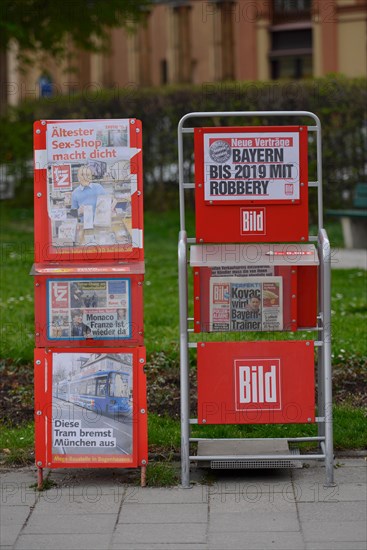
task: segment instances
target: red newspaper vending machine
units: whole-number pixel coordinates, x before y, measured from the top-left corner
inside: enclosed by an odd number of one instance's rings
[[[141,467],[141,481],[144,485],[147,460],[147,430],[145,360],[142,288],[144,277],[142,166],[142,130],[140,121],[132,119],[39,121],[34,124],[35,263],[32,269],[35,287],[35,449],[40,486],[44,468],[87,467]]]
[[[190,486],[190,463],[216,468],[274,468],[295,467],[304,459],[321,459],[325,461],[327,485],[333,485],[333,463],[330,330],[330,244],[323,226],[322,201],[321,125],[316,115],[306,112],[195,112],[183,116],[178,128],[180,211],[180,229],[178,250],[179,275],[181,397],[182,485]],[[209,424],[307,424],[307,429],[297,437],[236,438],[229,439],[210,436]],[[189,352],[196,349],[197,371],[197,418],[190,418]],[[185,222],[185,191],[193,188],[195,196],[195,237],[187,238]],[[318,235],[309,235],[309,194],[314,190],[317,194],[318,216]],[[194,149],[195,177],[192,183],[185,162]],[[316,444],[319,448],[312,454],[302,453],[298,447],[305,442]],[[225,121],[243,119],[247,124],[225,127]],[[193,271],[192,293],[188,286],[188,263]],[[282,125],[270,125],[268,121],[281,118],[287,123]],[[310,157],[315,168],[309,176]],[[291,118],[302,124],[288,125]],[[310,434],[310,425],[315,425],[314,433]],[[219,119],[224,126],[214,126]],[[259,125],[260,120],[266,120],[267,125]],[[204,118],[207,125],[199,126]],[[315,383],[317,369],[318,389]]]

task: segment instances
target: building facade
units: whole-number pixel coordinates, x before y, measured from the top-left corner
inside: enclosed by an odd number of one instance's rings
[[[211,82],[252,80],[293,79],[319,77],[332,73],[339,73],[349,77],[367,76],[367,0],[153,0],[151,8],[145,11],[141,22],[135,32],[129,32],[122,28],[111,30],[109,53],[95,54],[78,51],[72,52],[69,62],[61,64],[45,57],[23,73],[18,66],[16,43],[12,46],[2,64],[2,77],[5,81],[5,95],[8,103],[14,105],[23,99],[79,92],[90,93],[105,88],[156,86],[185,83],[199,84]]]

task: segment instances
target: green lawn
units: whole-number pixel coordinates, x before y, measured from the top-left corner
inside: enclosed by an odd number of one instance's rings
[[[1,261],[0,323],[1,329],[1,357],[10,358],[17,362],[32,362],[34,345],[33,278],[28,275],[33,262],[33,247],[32,214],[31,210],[9,209],[3,201],[0,208],[2,226]],[[179,224],[177,212],[170,211],[163,213],[146,212],[145,217],[145,235],[146,269],[144,293],[145,325],[145,342],[148,354],[155,351],[178,352],[178,296],[177,273],[177,243]],[[366,317],[366,272],[359,270],[332,270],[332,305],[333,335],[332,350],[334,357],[353,355],[367,356],[367,340],[364,333]],[[339,238],[338,226],[332,225],[330,233]],[[192,235],[193,216],[189,215],[188,223]],[[279,334],[279,338],[288,338],[289,334]],[[295,338],[300,337],[296,334],[289,336]]]
[[[33,279],[29,274],[33,261],[33,228],[32,211],[24,209],[11,209],[2,201],[0,208],[2,230],[1,261],[0,327],[1,331],[1,358],[10,358],[17,363],[28,363],[33,361],[34,329]],[[178,296],[177,273],[177,241],[179,225],[177,212],[170,211],[163,213],[146,212],[145,217],[145,235],[146,269],[144,294],[145,312],[145,341],[148,355],[162,350],[167,357],[177,359],[178,353]],[[332,308],[333,330],[332,352],[335,362],[348,364],[350,357],[362,358],[367,356],[367,341],[365,337],[366,315],[366,272],[361,270],[335,270],[332,274]],[[338,405],[335,409],[335,443],[338,448],[363,448],[363,426],[365,419],[362,410]],[[168,449],[179,447],[179,422],[172,419],[151,415],[149,421],[149,439],[151,445]],[[251,426],[230,427],[225,426],[214,428],[220,433],[261,436],[299,433],[297,427]],[[6,430],[0,440],[0,448],[29,445],[32,440],[32,426],[27,426],[18,438],[16,431]],[[329,229],[333,246],[340,246],[340,227],[333,224]],[[192,235],[193,219],[192,213],[187,219]],[[314,433],[315,427],[305,426],[306,433]],[[290,334],[279,334],[283,338],[288,338]],[[295,333],[294,338],[301,337]]]
[[[2,201],[0,205],[1,237],[1,280],[0,303],[1,358],[11,358],[17,362],[28,362],[32,360],[34,344],[33,279],[29,275],[33,262],[33,216],[32,211],[23,209],[9,209],[6,202]]]

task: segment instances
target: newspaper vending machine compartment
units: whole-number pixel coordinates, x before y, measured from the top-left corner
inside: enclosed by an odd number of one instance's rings
[[[295,331],[299,329],[316,327],[317,321],[317,273],[319,261],[316,248],[311,244],[227,244],[209,245],[192,245],[191,250],[190,264],[193,269],[194,287],[194,332],[240,332],[263,331]]]
[[[35,307],[36,343],[38,347],[64,347],[77,346],[81,347],[106,346],[134,346],[143,344],[143,295],[142,286],[144,278],[144,262],[96,265],[92,264],[53,264],[34,264],[31,274],[35,276]]]

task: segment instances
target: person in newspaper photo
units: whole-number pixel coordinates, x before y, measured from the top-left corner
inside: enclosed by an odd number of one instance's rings
[[[81,311],[77,310],[72,313],[72,317],[71,336],[74,337],[79,337],[90,338],[93,336],[92,333],[91,328],[83,323],[83,316]]]
[[[79,288],[77,283],[72,283],[71,286],[71,307],[73,308],[77,308],[82,306],[83,304],[83,293],[81,289]]]
[[[76,211],[78,216],[83,216],[85,206],[92,206],[94,215],[96,208],[97,200],[98,196],[107,194],[104,188],[100,183],[93,182],[93,173],[91,169],[88,165],[83,165],[78,168],[77,177],[80,185],[72,192],[71,209]]]
[[[96,293],[97,292],[94,292],[91,298],[91,306],[92,308],[96,308],[98,305],[98,297]]]
[[[121,309],[117,309],[117,320],[120,321],[126,321],[127,317],[127,310],[124,308],[119,308]]]
[[[245,310],[248,311],[252,313],[251,318],[254,319],[261,318],[261,312],[260,307],[261,303],[260,298],[256,296],[252,296],[248,301],[247,305],[245,306]]]

